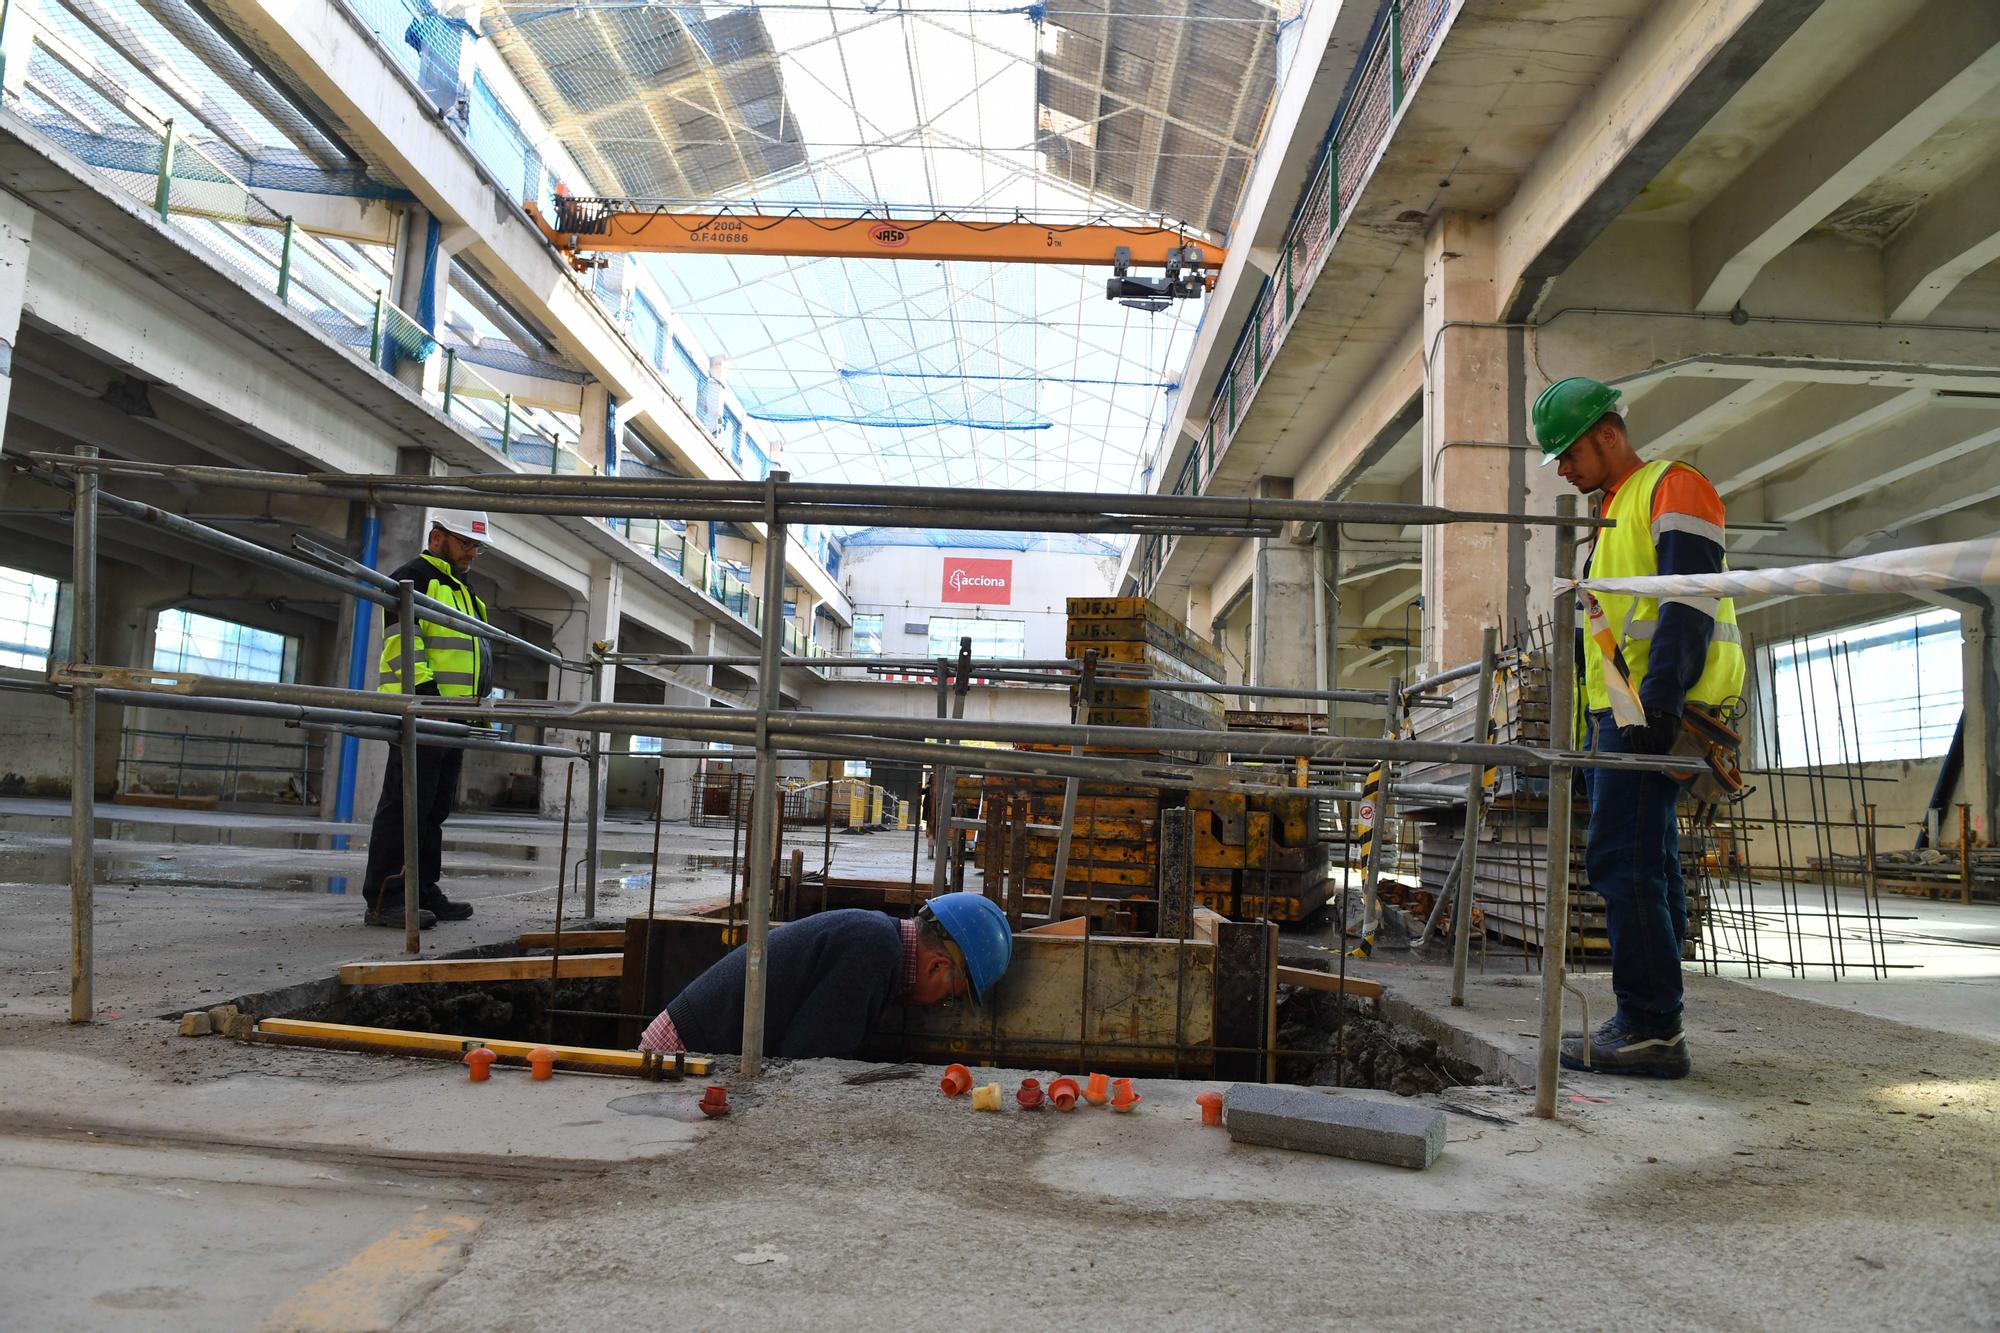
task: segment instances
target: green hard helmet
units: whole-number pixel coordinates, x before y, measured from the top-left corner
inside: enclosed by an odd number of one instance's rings
[[[1554,462],[1603,416],[1614,408],[1622,395],[1619,390],[1594,379],[1579,376],[1566,378],[1550,384],[1537,399],[1532,410],[1533,427],[1543,455],[1543,466]]]

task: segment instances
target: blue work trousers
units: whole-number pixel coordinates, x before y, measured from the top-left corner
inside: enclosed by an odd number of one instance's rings
[[[1595,768],[1585,770],[1591,800],[1585,859],[1590,888],[1604,898],[1618,1016],[1626,1030],[1645,1036],[1664,1036],[1680,1031],[1683,1000],[1682,954],[1688,921],[1685,887],[1679,863],[1675,805],[1682,784],[1664,774]],[[1609,711],[1589,713],[1591,748],[1604,753],[1630,752]]]

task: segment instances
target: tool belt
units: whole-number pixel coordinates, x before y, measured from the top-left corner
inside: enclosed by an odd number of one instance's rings
[[[1682,756],[1699,761],[1695,767],[1671,774],[1688,785],[1683,797],[1703,805],[1733,803],[1749,794],[1740,770],[1741,735],[1734,726],[1737,711],[1689,702],[1684,705],[1680,728],[1669,757]]]

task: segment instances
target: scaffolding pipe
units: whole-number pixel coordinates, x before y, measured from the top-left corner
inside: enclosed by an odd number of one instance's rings
[[[1484,791],[1485,766],[1476,764],[1469,767],[1465,791],[1466,807],[1459,886],[1454,924],[1453,967],[1450,1004],[1455,1007],[1465,1006],[1465,983],[1471,936],[1477,873],[1477,843]],[[1497,632],[1493,626],[1483,628],[1480,658],[1477,664],[1478,691],[1475,695],[1472,739],[1482,741],[1487,738],[1497,645]]]
[[[314,557],[303,561],[146,503],[100,492],[101,503],[124,515],[196,543],[284,574],[390,608],[397,607],[399,594],[394,581],[386,575],[295,535],[294,546]],[[447,604],[419,593],[414,601],[427,619],[478,637],[499,641],[557,667],[575,668],[556,655],[492,625],[467,616]]]
[[[1565,522],[1576,527],[1611,526],[1606,519],[1475,511],[1400,502],[1324,501],[1254,497],[1155,496],[1003,490],[978,490],[975,504],[963,488],[889,487],[791,482],[774,489],[765,483],[615,477],[523,476],[515,473],[428,477],[392,474],[312,476],[245,469],[94,460],[86,465],[100,472],[161,477],[267,491],[384,500],[437,507],[591,516],[652,516],[662,504],[632,505],[626,498],[690,502],[675,505],[676,512],[713,509],[716,516],[750,522],[848,522],[884,526],[938,526],[1051,531],[1128,531],[1136,523],[1163,518],[1216,521],[1229,528],[1260,521],[1361,523],[1430,526],[1461,523],[1544,526]],[[70,455],[34,453],[29,458],[61,470],[87,466]]]
[[[94,827],[96,699],[88,685],[74,689],[70,698],[71,746],[71,833],[69,862],[71,897],[71,940],[69,1021],[74,1024],[89,1022],[94,1015]],[[99,488],[96,474],[80,470],[74,479],[73,510],[73,568],[70,658],[76,664],[95,664],[97,652],[97,545]],[[77,457],[88,460],[98,453],[94,446],[78,446]]]
[[[753,724],[757,756],[752,800],[749,857],[746,878],[746,968],[740,1069],[744,1077],[756,1077],[761,1071],[765,1031],[767,977],[766,972],[772,889],[781,812],[777,807],[776,764],[769,723],[780,707],[780,659],[783,634],[783,596],[787,526],[777,509],[777,493],[788,474],[773,470],[762,486],[766,499],[767,542],[763,575],[763,597],[757,705]]]
[[[417,716],[411,711],[403,716],[399,746],[402,781],[403,894],[405,925],[405,951],[413,956],[420,952],[420,901],[421,889],[420,840],[417,820],[418,794]],[[401,693],[408,699],[415,699],[415,591],[413,581],[399,581],[398,610]],[[378,909],[382,890],[378,885]]]
[[[487,622],[465,614],[446,603],[419,593],[415,603],[428,620],[459,629],[476,637],[502,643],[548,665],[567,670],[579,670],[578,664],[568,662],[559,655]],[[371,584],[389,594],[394,594],[394,580],[365,564],[351,559],[295,534],[292,545],[312,559],[348,575],[363,584]]]
[[[326,709],[287,703],[178,695],[142,690],[102,689],[95,691],[100,700],[121,705],[177,711],[258,717],[294,723],[303,729],[399,742],[399,734],[386,715],[358,710]],[[417,722],[419,737],[424,744],[460,748],[494,749],[567,758],[579,758],[577,752],[561,748],[500,740],[482,735],[488,729],[421,717]]]
[[[1409,763],[1477,763],[1544,771],[1556,763],[1652,772],[1671,772],[1686,762],[1663,756],[1591,754],[1510,744],[1340,737],[1278,732],[1256,733],[1138,727],[886,718],[864,715],[781,712],[762,720],[753,712],[622,703],[595,705],[527,700],[465,701],[346,691],[335,687],[286,685],[142,670],[57,667],[51,675],[57,684],[147,688],[146,682],[172,680],[165,694],[202,692],[219,697],[262,699],[353,707],[386,714],[491,721],[513,720],[580,730],[592,728],[615,733],[694,735],[704,732],[733,745],[762,725],[800,747],[833,738],[903,741],[1038,741],[1116,750],[1225,753],[1252,758],[1366,759],[1382,756]],[[1223,766],[1147,761],[1140,766],[1164,785],[1229,786]],[[966,757],[966,750],[939,744],[909,744],[900,753],[949,762]],[[1054,773],[1068,756],[1044,752],[1011,752]],[[1008,751],[982,751],[981,762]]]
[[[1569,922],[1568,898],[1572,819],[1572,768],[1560,759],[1549,768],[1548,823],[1548,862],[1543,931],[1541,1008],[1534,1115],[1548,1120],[1555,1116]],[[1565,590],[1562,581],[1571,576],[1571,536],[1560,526],[1554,534],[1554,585],[1556,589],[1551,646],[1550,704],[1550,740],[1555,741],[1559,728],[1574,728],[1575,644],[1575,593]],[[1565,495],[1558,500],[1558,513],[1573,512],[1574,498]]]
[[[572,761],[580,756],[577,752],[559,747],[501,740],[484,740],[468,737],[423,735],[421,743],[425,748],[450,749],[531,755]],[[380,740],[393,746],[400,744],[401,735],[399,731],[385,727],[315,720],[297,723],[300,730],[307,732],[351,736],[359,740]]]
[[[603,805],[602,734],[592,729],[586,735],[584,751],[588,786],[586,801],[586,839],[585,918],[594,921],[596,914],[596,898],[600,848],[600,827]],[[589,693],[592,703],[601,703],[603,690],[603,663],[593,661],[590,667]]]

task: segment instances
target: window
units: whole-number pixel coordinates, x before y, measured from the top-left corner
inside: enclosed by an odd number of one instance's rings
[[[662,738],[658,736],[640,735],[634,735],[630,736],[630,754],[659,754],[663,748]]]
[[[164,671],[185,672],[254,681],[285,682],[296,678],[297,639],[184,610],[169,610],[158,615],[153,668]]]
[[[666,366],[669,386],[690,410],[697,408],[704,376],[692,355],[677,337],[671,343],[671,355]]]
[[[843,775],[852,778],[867,779],[870,775],[870,762],[865,760],[849,760],[844,763]]]
[[[851,642],[853,655],[881,655],[883,651],[884,616],[877,614],[856,614],[853,619]]]
[[[961,638],[970,636],[972,656],[976,659],[1026,659],[1025,621],[946,617],[931,617],[928,623],[928,657],[957,657]]]
[[[54,636],[59,586],[58,580],[24,571],[0,566],[0,666],[39,670],[47,666]]]
[[[1960,623],[1954,612],[1933,610],[1774,645],[1768,649],[1776,752],[1765,756],[1767,764],[1786,767],[1922,758],[1943,754],[1949,747],[1963,703]],[[1770,721],[1758,733],[1765,744],[1773,743]]]

